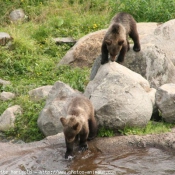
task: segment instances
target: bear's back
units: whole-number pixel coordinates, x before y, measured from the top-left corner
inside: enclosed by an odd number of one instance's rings
[[[111,23],[111,24],[114,23],[118,23],[122,24],[125,28],[126,29],[126,33],[130,33],[131,29],[135,27],[136,23],[135,19],[129,14],[127,13],[122,12],[117,14],[112,18]]]
[[[68,106],[68,109],[67,114],[70,115],[80,116],[81,115],[87,116],[89,120],[89,117],[94,113],[94,109],[90,101],[90,100],[83,96],[76,96],[78,97],[74,97],[70,102]]]

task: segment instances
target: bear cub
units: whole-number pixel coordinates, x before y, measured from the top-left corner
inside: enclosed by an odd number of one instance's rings
[[[139,52],[141,49],[138,32],[137,29],[136,22],[133,17],[129,14],[121,12],[121,13],[116,14],[111,21],[110,25],[105,35],[103,40],[101,49],[102,55],[101,64],[104,64],[108,62],[108,54],[109,52],[111,62],[112,61],[116,61],[121,64],[124,60],[125,55],[126,53],[130,48],[129,42],[128,39],[128,34],[131,39],[132,39],[134,43],[133,50],[137,52]],[[118,56],[117,60],[116,59],[116,58],[117,54]]]
[[[73,147],[74,143],[78,138],[79,140],[79,146],[80,150],[88,150],[87,139],[89,140],[93,139],[96,135],[97,131],[97,124],[94,115],[94,109],[89,99],[81,95],[82,96],[73,97],[73,98],[70,102],[67,109],[67,117],[61,117],[60,120],[63,126],[63,130],[65,138],[66,145],[67,151],[66,149],[65,158],[67,159],[70,157],[68,156],[73,156]]]

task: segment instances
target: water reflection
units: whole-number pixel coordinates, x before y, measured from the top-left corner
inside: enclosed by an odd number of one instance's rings
[[[110,171],[114,173],[112,174],[123,175],[170,175],[174,175],[175,173],[175,153],[171,152],[166,152],[162,150],[154,148],[151,148],[147,149],[140,149],[134,150],[131,152],[126,152],[122,153],[119,155],[112,154],[110,155],[99,153],[92,154],[90,151],[86,153],[86,155],[81,158],[78,155],[74,162],[69,169],[69,170],[80,171],[86,171],[84,172],[93,171],[107,171],[105,172]]]

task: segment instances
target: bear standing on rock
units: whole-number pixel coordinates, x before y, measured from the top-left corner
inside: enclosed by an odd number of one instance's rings
[[[112,61],[116,61],[120,63],[121,63],[125,60],[124,59],[126,53],[130,48],[128,39],[128,35],[133,39],[134,45],[133,50],[137,52],[139,52],[141,49],[140,45],[139,36],[137,30],[136,22],[133,17],[129,14],[121,12],[121,13],[116,14],[113,18],[104,38],[101,49],[102,53],[101,65],[102,64],[104,64],[108,62],[108,54],[109,52],[111,62]],[[118,56],[117,61],[116,58],[117,54]]]
[[[91,140],[92,139],[96,136],[97,132],[97,126],[96,121],[94,115],[94,109],[90,101],[90,100],[83,96],[77,96],[79,97],[75,97],[71,100],[67,110],[67,118],[61,117],[60,120],[63,126],[63,130],[64,132],[66,145],[67,149],[65,154],[65,158],[68,159],[70,155],[72,158],[73,153],[73,149],[74,141],[79,138],[79,146],[81,150],[88,150],[87,139]]]

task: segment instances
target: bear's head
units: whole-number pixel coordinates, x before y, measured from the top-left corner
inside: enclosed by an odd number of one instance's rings
[[[65,118],[66,117],[61,117],[60,120],[63,126],[63,130],[65,137],[66,141],[69,143],[74,141],[76,136],[80,131],[82,127],[82,123],[81,125],[80,121],[78,121],[77,117],[73,115],[71,115],[69,116]]]
[[[124,27],[121,24],[115,23],[113,24],[109,27],[109,31],[107,32],[105,37],[104,40],[105,43],[107,47],[108,53],[109,51],[111,61],[115,61],[116,57],[119,53],[123,45],[126,41],[126,31]]]

